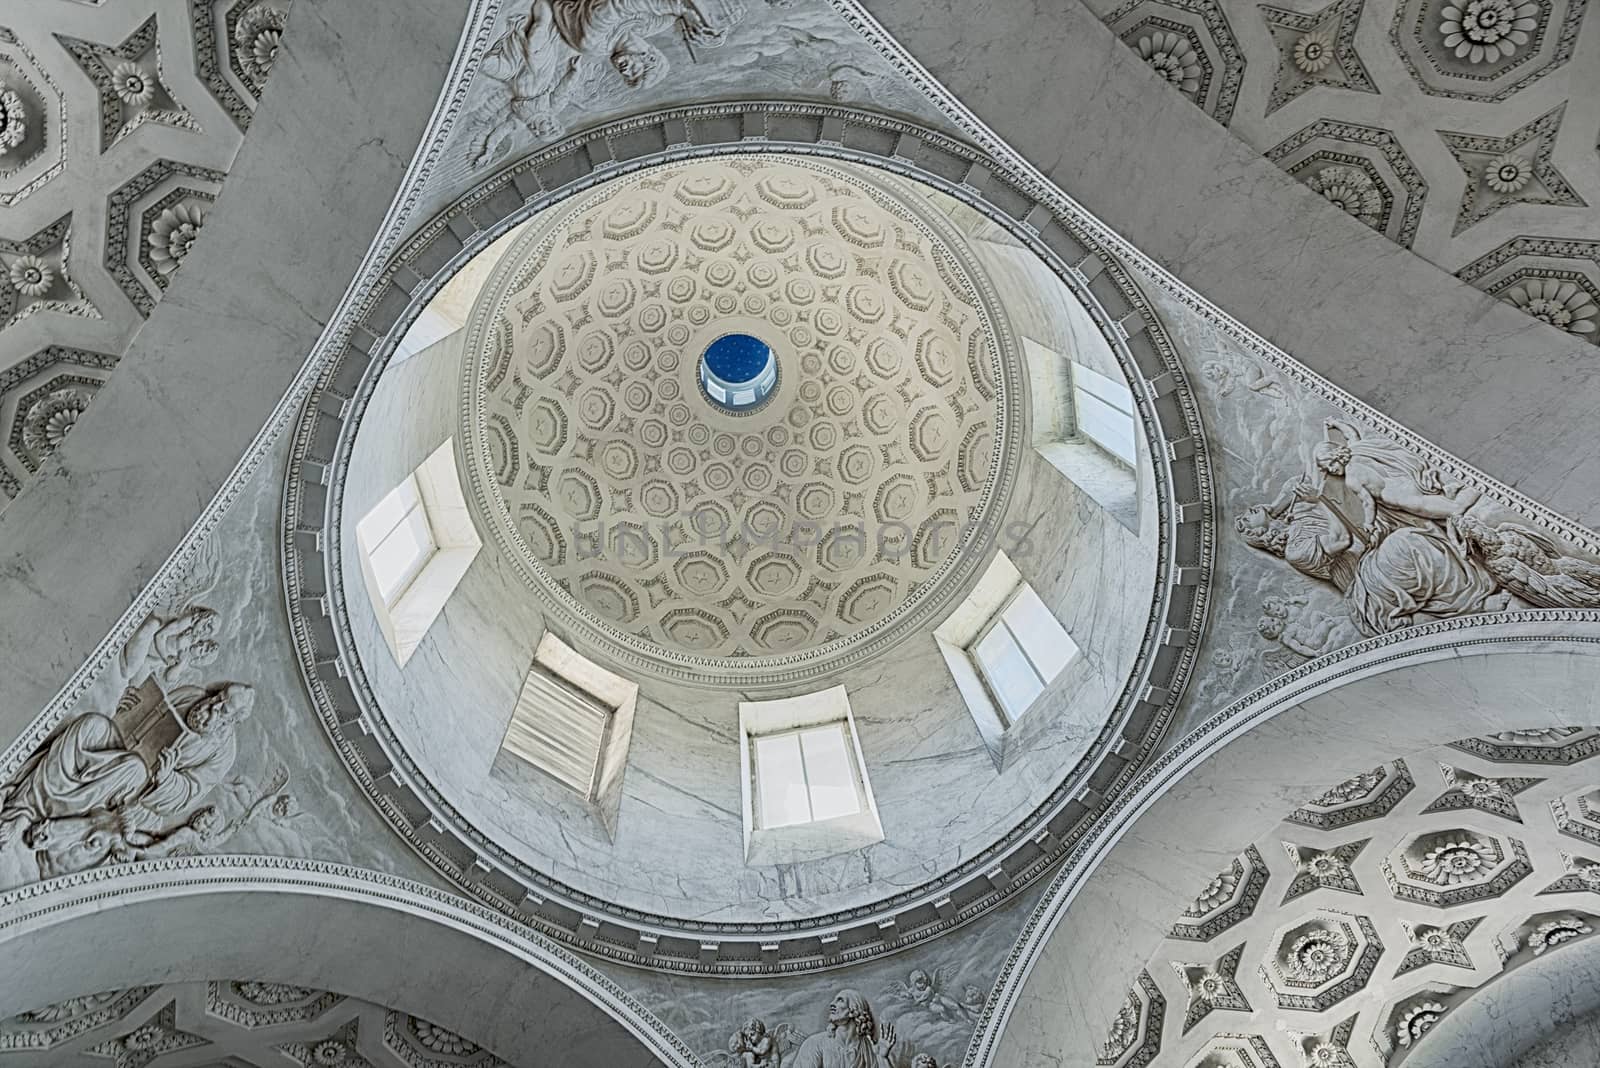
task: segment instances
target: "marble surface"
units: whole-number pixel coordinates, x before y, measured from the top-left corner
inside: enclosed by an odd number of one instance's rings
[[[650,1012],[575,959],[422,886],[334,867],[308,867],[231,857],[192,870],[207,884],[178,887],[183,871],[121,871],[87,886],[56,885],[25,900],[2,898],[9,921],[0,942],[11,965],[0,978],[0,1012],[7,1016],[94,991],[231,976],[321,988],[421,1016],[482,1044],[519,1068],[541,1068],[558,1048],[565,1063],[596,1068],[642,1068],[663,1063],[694,1068],[689,1050],[646,1032],[656,1026]]]
[[[1600,958],[1600,942],[1587,939],[1537,958],[1473,995],[1440,1020],[1428,1037],[1402,1062],[1410,1068],[1577,1068],[1595,1063],[1600,1055]]]
[[[205,239],[122,360],[124,366],[40,477],[0,515],[0,649],[9,668],[0,680],[0,735],[15,738],[91,653],[218,491],[299,370],[377,229],[431,110],[461,30],[462,10],[418,0],[405,0],[376,21],[358,7],[304,5],[284,42],[272,82]]]
[[[687,43],[662,20],[651,41],[662,53],[664,71],[653,80],[633,88],[597,56],[586,58],[572,92],[562,94],[555,104],[533,107],[544,125],[538,130],[516,123],[482,163],[473,162],[481,147],[485,120],[492,122],[506,114],[503,99],[492,80],[480,75],[468,89],[463,123],[446,148],[446,158],[424,190],[421,202],[427,212],[441,206],[500,165],[558,141],[563,134],[657,108],[729,98],[806,99],[868,105],[881,110],[938,122],[939,112],[895,71],[889,63],[838,17],[825,0],[720,0],[703,5],[707,17],[723,30],[722,40],[712,47]],[[506,0],[495,26],[498,34],[534,6],[529,0]]]
[[[1306,798],[1396,755],[1432,747],[1439,739],[1545,726],[1570,719],[1574,708],[1585,707],[1599,676],[1600,664],[1587,650],[1600,636],[1600,621],[1494,622],[1487,615],[1471,628],[1471,648],[1445,626],[1435,637],[1420,631],[1360,658],[1326,668],[1327,685],[1303,679],[1304,695],[1266,690],[1231,711],[1252,724],[1247,731],[1232,735],[1218,718],[1209,738],[1189,738],[1169,760],[1168,785],[1136,816],[1108,837],[1091,872],[1057,885],[1071,897],[1065,911],[1050,910],[1053,926],[1014,999],[1003,1032],[976,1063],[1019,1064],[1050,1056],[1065,1066],[1091,1063],[1128,986],[1194,893],[1241,850]]]
[[[993,982],[1037,895],[1031,892],[950,936],[882,960],[825,974],[747,982],[718,981],[613,968],[609,969],[695,1051],[706,1068],[746,1068],[729,1051],[732,1037],[751,1018],[760,1019],[769,1033],[782,1033],[783,1064],[795,1064],[796,1041],[824,1029],[826,1007],[839,990],[857,990],[866,1000],[879,1024],[893,1024],[898,1039],[887,1068],[909,1068],[917,1053],[931,1055],[940,1068],[960,1064],[969,1039],[986,1012]]]
[[[1296,182],[1217,126],[1140,62],[1079,0],[1053,6],[1047,16],[1026,0],[980,5],[867,0],[864,6],[950,93],[1072,197],[1148,256],[1209,300],[1341,387],[1481,469],[1581,522],[1600,523],[1600,443],[1588,429],[1600,375],[1590,344],[1534,321],[1450,277],[1379,235]],[[1040,100],[1070,101],[1070,106],[1039,107]]]
[[[999,837],[1059,785],[1094,740],[1130,669],[1146,619],[1128,608],[1149,598],[1154,550],[1111,518],[1035,453],[1028,453],[1003,523],[1000,543],[1083,651],[1015,728],[1003,773],[998,775],[929,630],[918,631],[887,656],[831,679],[848,690],[886,838],[871,846],[797,864],[749,866],[744,862],[737,723],[738,694],[642,678],[614,839],[576,796],[542,775],[506,775],[495,759],[546,619],[495,546],[487,541],[442,614],[404,670],[390,656],[364,594],[351,523],[346,523],[346,576],[362,667],[407,752],[464,818],[552,879],[623,905],[685,919],[721,921],[792,919],[859,905],[920,885]],[[353,452],[346,491],[346,518],[353,521],[452,431],[460,342],[450,337],[393,368],[379,386]]]

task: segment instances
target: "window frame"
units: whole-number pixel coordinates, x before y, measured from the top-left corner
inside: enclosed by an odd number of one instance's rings
[[[350,534],[349,558],[357,562],[382,638],[402,670],[422,643],[477,556],[483,545],[468,513],[455,460],[453,437],[447,439],[407,472],[362,513]],[[408,560],[393,588],[385,593],[374,556],[395,537],[415,538],[415,523],[422,524],[429,548]],[[393,521],[381,523],[387,510],[398,513]],[[389,504],[398,495],[409,501]]]
[[[385,607],[391,609],[401,600],[440,548],[426,502],[418,484],[414,469],[370,511],[376,511],[388,499],[409,486],[412,503],[384,533],[375,538],[370,546],[365,544],[366,537],[363,533],[362,548],[369,562],[374,561],[386,543],[392,538],[416,515],[420,513],[426,537],[426,548],[411,558],[391,593],[384,598]],[[381,581],[374,566],[374,577]]]
[[[964,649],[975,665],[979,678],[1006,727],[1018,721],[1047,689],[1054,677],[1047,679],[1022,638],[1005,618],[1006,614],[1030,586],[1024,579],[1009,593],[1001,607],[995,611]],[[1038,685],[1025,707],[1015,712],[1008,707],[990,670],[978,653],[978,648],[996,627],[1004,627],[1018,648]]]
[[[597,796],[606,755],[616,725],[618,709],[582,687],[571,682],[536,662],[524,680],[502,747],[509,753],[553,780],[582,800],[592,802]],[[537,685],[535,679],[562,692],[576,704],[598,711],[602,722],[586,784],[581,788],[533,754],[513,745],[509,736],[518,726],[532,734],[538,716],[551,714],[549,706],[534,709],[519,725],[518,714],[521,709],[521,700],[531,685]]]
[[[839,685],[788,697],[739,702],[738,738],[739,784],[746,864],[755,867],[797,863],[859,850],[884,840],[884,833],[872,787],[868,757],[845,686]],[[755,738],[804,733],[818,727],[833,727],[841,732],[836,737],[843,742],[858,812],[771,827],[758,824],[759,788]],[[809,816],[816,814],[808,775],[806,805]]]
[[[1128,468],[1136,468],[1138,453],[1138,422],[1131,387],[1089,367],[1077,360],[1068,358],[1072,413],[1072,428],[1076,437],[1097,447],[1114,460]],[[1088,397],[1109,409],[1120,419],[1126,422],[1131,455],[1125,455],[1110,443],[1086,428],[1080,394]],[[1100,379],[1113,388],[1127,393],[1126,401],[1120,396],[1111,399],[1095,388],[1100,385]]]
[[[831,720],[746,735],[746,740],[749,752],[752,819],[754,829],[768,831],[825,824],[832,820],[856,817],[867,811],[868,797],[860,766],[851,724],[846,718]],[[761,763],[758,753],[760,741],[792,736],[800,740],[797,745],[809,819],[778,824],[767,823],[763,815]],[[846,768],[856,801],[856,810],[818,819],[803,738],[807,734],[831,729],[838,733],[842,741]]]

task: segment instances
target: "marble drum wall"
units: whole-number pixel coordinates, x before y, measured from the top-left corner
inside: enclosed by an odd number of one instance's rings
[[[732,972],[827,965],[930,934],[991,907],[1045,866],[1075,825],[1165,727],[1151,673],[1178,670],[1191,631],[1168,623],[1204,604],[1169,592],[1202,581],[1199,571],[1173,566],[1170,465],[1188,446],[1162,448],[1153,467],[1147,440],[1199,439],[1163,425],[1157,394],[1139,390],[1139,522],[1117,521],[1033,447],[1030,381],[1049,370],[1024,351],[984,264],[1006,264],[1026,247],[993,227],[982,236],[1005,254],[979,249],[972,213],[910,180],[851,162],[756,159],[746,150],[740,175],[771,166],[825,175],[834,192],[849,187],[890,214],[885,247],[913,258],[942,246],[924,281],[965,288],[966,306],[936,303],[925,315],[982,324],[986,334],[961,350],[955,369],[905,343],[909,375],[885,387],[910,408],[925,389],[950,416],[1001,425],[986,456],[1010,484],[993,497],[989,539],[930,610],[870,655],[832,663],[811,676],[757,680],[741,691],[717,675],[658,669],[570,624],[571,610],[531,582],[476,501],[470,506],[484,545],[414,656],[401,669],[386,646],[363,583],[353,529],[358,519],[409,470],[450,438],[465,469],[474,472],[471,367],[496,345],[492,332],[466,329],[474,298],[503,268],[521,283],[551,263],[555,285],[571,283],[558,254],[516,262],[506,251],[606,239],[585,210],[616,192],[607,182],[535,215],[505,209],[495,244],[450,265],[455,278],[411,311],[359,383],[335,373],[342,444],[303,438],[316,455],[332,450],[325,517],[330,573],[324,611],[342,651],[314,668],[325,725],[383,814],[429,860],[481,898],[606,955],[655,966]],[[746,864],[743,840],[738,702],[845,686],[885,837],[873,845],[790,864]],[[1005,551],[1065,626],[1082,653],[1009,733],[997,767],[930,633],[974,584],[996,547]],[[640,686],[618,813],[607,827],[575,795],[499,751],[535,648],[547,632]],[[629,392],[625,343],[658,328],[644,299],[620,316],[623,344],[606,361],[576,337],[610,298],[603,287],[589,304],[560,313],[571,341],[556,356],[532,346],[512,359],[527,386],[518,449],[543,434],[531,410],[546,400],[564,408],[567,448],[632,407],[633,433],[654,410],[701,397],[647,399]],[[1120,329],[1087,283],[1103,269],[1095,258],[1057,272],[1056,289],[1017,314],[1029,337],[1059,345],[1087,331],[1104,351],[1078,353],[1095,368],[1129,367],[1128,337],[1170,361],[1167,338],[1114,266],[1102,278],[1123,301]],[[842,368],[779,344],[784,367],[771,404],[820,408],[838,423],[838,439],[812,439],[811,470],[825,474],[864,433],[807,386],[847,373],[861,400],[881,392],[867,368]],[[683,192],[673,224],[693,237],[704,191],[672,168],[729,169],[708,160],[632,171],[623,180]],[[950,417],[920,442],[945,447],[950,463],[916,471],[927,487],[977,469],[970,428]],[[514,317],[532,330],[550,307],[548,295],[517,284]],[[798,222],[799,249],[841,229],[830,204]],[[860,278],[889,272],[865,249],[821,268]],[[552,503],[562,488],[520,451],[518,488],[549,477]],[[961,379],[983,352],[999,364],[987,384]],[[759,228],[763,207],[733,199],[732,217]],[[600,251],[595,262],[621,278],[630,266]],[[305,523],[292,495],[286,522],[303,531]],[[839,348],[869,340],[841,326]],[[482,220],[486,192],[463,199]],[[700,463],[724,458],[713,435]],[[952,374],[961,381],[950,398],[936,391]],[[733,246],[727,257],[738,265],[758,259]],[[724,312],[758,318],[754,301]],[[605,383],[610,406],[585,397]],[[841,504],[849,477],[832,469]],[[658,475],[671,445],[654,449]],[[919,324],[899,307],[912,340]],[[548,364],[533,375],[528,353]],[[314,619],[305,634],[324,644]],[[742,567],[736,547],[723,563]]]

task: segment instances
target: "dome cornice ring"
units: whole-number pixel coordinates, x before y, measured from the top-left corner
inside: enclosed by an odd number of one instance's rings
[[[889,953],[978,918],[1046,874],[1152,755],[1186,686],[1205,621],[1214,548],[1215,493],[1200,418],[1185,370],[1154,311],[1120,263],[1105,251],[1099,224],[1066,198],[1048,193],[963,143],[911,123],[852,109],[803,103],[751,101],[666,110],[596,128],[501,170],[435,216],[405,243],[307,399],[294,439],[284,497],[282,548],[286,599],[303,676],[322,723],[358,783],[397,832],[461,890],[565,944],[628,964],[670,971],[739,976],[820,970]],[[1024,820],[988,847],[922,885],[857,908],[794,922],[717,924],[649,914],[593,898],[534,871],[469,825],[420,773],[385,722],[355,651],[339,561],[342,483],[357,429],[381,370],[413,319],[457,268],[529,216],[601,183],[660,163],[718,155],[773,152],[817,156],[864,164],[938,188],[1000,224],[1049,264],[1090,313],[1134,385],[1136,409],[1151,447],[1158,525],[1157,584],[1139,655],[1108,722],[1079,766]]]

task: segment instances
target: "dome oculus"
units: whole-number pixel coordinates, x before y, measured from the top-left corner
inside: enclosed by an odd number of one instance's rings
[[[730,412],[748,411],[760,405],[770,394],[777,381],[777,363],[772,348],[758,338],[746,333],[731,333],[720,336],[706,348],[700,359],[700,385],[705,394],[713,403]]]

